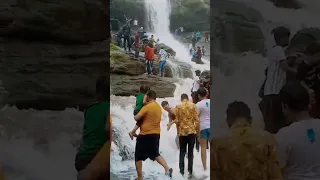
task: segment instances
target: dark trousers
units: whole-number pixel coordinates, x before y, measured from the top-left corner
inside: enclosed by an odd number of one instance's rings
[[[184,161],[186,153],[188,152],[188,169],[189,174],[192,174],[193,170],[193,151],[196,139],[196,135],[195,134],[191,134],[187,136],[179,136],[180,153],[179,158],[179,166],[180,172],[183,176],[184,173],[185,165]],[[188,151],[187,150],[188,147]]]
[[[276,134],[279,130],[287,125],[286,121],[283,115],[281,101],[278,95],[265,95],[267,96],[263,96],[262,100],[259,104],[260,109],[262,113],[265,125],[265,130],[273,134]]]
[[[147,60],[147,73],[150,74],[152,73],[153,61]]]
[[[131,51],[130,37],[128,36],[124,36],[124,47],[125,51],[127,46],[128,48],[128,50]]]
[[[196,104],[198,101],[199,103],[199,99],[198,94],[197,92],[192,92],[191,96],[192,96],[193,103]]]

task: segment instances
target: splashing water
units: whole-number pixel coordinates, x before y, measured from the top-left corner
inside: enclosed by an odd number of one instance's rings
[[[126,148],[132,153],[134,152],[135,142],[130,140],[128,133],[134,126],[135,122],[133,118],[133,113],[135,98],[133,97],[113,97],[111,99],[111,113],[113,117],[113,125],[117,131],[118,134],[120,134],[121,144],[112,144],[111,171],[115,174],[119,176],[119,179],[125,178],[132,179],[136,177],[136,173],[134,167],[134,161],[132,158],[126,161],[122,161],[123,157],[120,155],[121,149]],[[145,4],[148,11],[151,15],[151,21],[153,26],[154,34],[163,43],[174,49],[176,52],[175,60],[190,64],[193,70],[199,69],[201,71],[210,69],[210,64],[208,60],[204,60],[205,64],[200,65],[191,61],[187,47],[176,40],[170,33],[169,28],[170,23],[169,21],[170,7],[167,0],[145,0]],[[160,150],[161,154],[166,160],[170,167],[174,169],[173,180],[186,179],[179,174],[179,151],[176,146],[175,139],[177,133],[175,127],[172,127],[169,132],[165,129],[168,122],[167,114],[163,109],[163,119],[161,123],[161,130]],[[177,74],[176,73],[177,83],[173,98],[161,98],[156,101],[159,103],[164,100],[168,101],[171,107],[175,107],[179,103],[180,95],[184,93],[190,94],[190,90],[192,86],[193,80],[191,79],[184,79]],[[162,175],[164,174],[163,168],[155,162],[148,160],[143,163],[144,178],[165,179]],[[194,172],[193,174],[196,179],[209,179],[209,171],[204,172],[203,170],[200,153],[194,151]],[[173,68],[179,68],[178,64],[174,61],[169,61],[168,64]],[[210,156],[207,157],[207,166],[210,170]],[[209,151],[206,152],[209,156]]]

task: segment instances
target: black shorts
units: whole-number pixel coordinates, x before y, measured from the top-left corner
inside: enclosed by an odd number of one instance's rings
[[[148,135],[139,135],[137,138],[135,150],[135,161],[144,161],[149,158],[149,159],[153,161],[159,156],[160,156],[159,150],[160,134],[150,134]]]

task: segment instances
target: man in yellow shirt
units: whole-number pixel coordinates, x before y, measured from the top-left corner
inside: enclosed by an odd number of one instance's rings
[[[179,166],[180,172],[183,176],[184,174],[184,164],[185,156],[187,152],[187,146],[188,148],[188,167],[189,177],[191,177],[193,172],[193,151],[197,136],[198,135],[199,137],[200,129],[200,124],[199,117],[197,109],[197,107],[194,103],[190,102],[187,94],[182,94],[181,97],[181,104],[176,107],[175,110],[175,115],[176,119],[170,123],[168,129],[170,129],[171,125],[176,122],[179,138],[180,151],[179,162]]]
[[[137,180],[143,180],[142,173],[142,162],[149,158],[151,160],[156,160],[165,170],[165,174],[170,177],[172,177],[172,168],[169,168],[164,158],[160,155],[159,151],[160,133],[161,129],[160,128],[160,124],[162,116],[162,109],[160,105],[156,101],[156,94],[154,91],[150,90],[146,95],[147,104],[143,107],[135,117],[135,121],[139,121],[143,120],[142,124],[140,128],[140,133],[137,138],[135,152],[135,163],[138,176]]]

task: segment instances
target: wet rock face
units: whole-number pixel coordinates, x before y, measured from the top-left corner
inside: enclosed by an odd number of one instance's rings
[[[1,27],[0,36],[9,36],[30,41],[45,41],[43,40],[59,41],[65,43],[85,43],[107,39],[109,35],[109,23],[105,23],[109,21],[109,3],[105,1],[99,0],[86,1],[82,0],[52,0],[48,1],[40,0],[19,0],[15,1],[0,1],[0,19]]]
[[[20,108],[28,108],[58,110],[62,110],[68,107],[85,106],[94,100],[95,88],[95,82],[98,74],[108,74],[108,52],[109,44],[106,40],[110,36],[108,23],[109,17],[109,5],[106,1],[95,0],[91,1],[61,0],[44,1],[42,0],[20,0],[16,1],[0,1],[0,22],[1,26],[0,31],[0,78],[6,93],[1,104],[7,104],[16,105]]]
[[[250,51],[256,52],[264,54],[265,50],[264,43],[264,37],[262,31],[260,30],[259,23],[263,20],[259,12],[241,3],[225,0],[217,0],[215,1],[211,1],[213,7],[215,7],[214,11],[212,11],[211,20],[214,30],[212,36],[217,43],[218,41],[219,47],[213,47],[216,48],[220,48],[222,52],[234,53],[238,53]]]
[[[270,1],[277,7],[282,8],[295,9],[299,9],[303,6],[296,0],[268,0]]]

